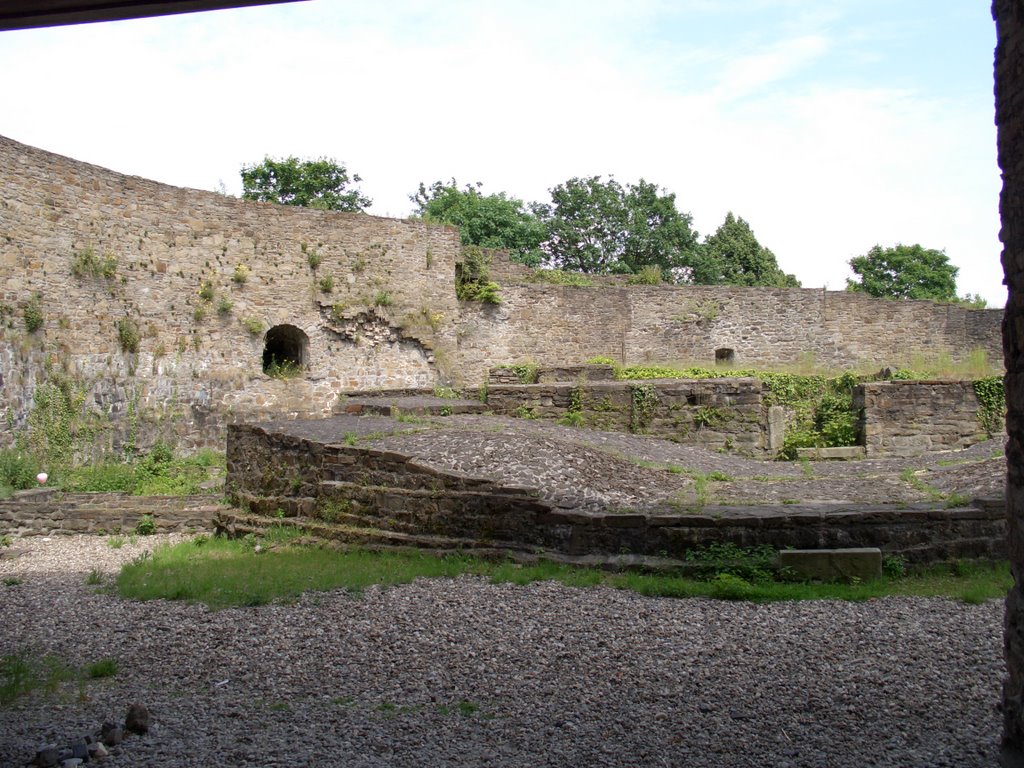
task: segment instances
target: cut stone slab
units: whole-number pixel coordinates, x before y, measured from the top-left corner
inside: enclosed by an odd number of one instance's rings
[[[862,459],[866,455],[864,446],[843,446],[837,447],[803,448],[797,449],[798,458],[804,458],[812,460],[841,460]]]
[[[779,565],[799,577],[823,581],[850,581],[857,580],[864,581],[880,577],[882,570],[882,556],[879,548],[849,548],[845,549],[800,550],[780,550],[779,555]]]

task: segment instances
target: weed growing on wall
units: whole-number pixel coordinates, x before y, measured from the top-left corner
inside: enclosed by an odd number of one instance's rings
[[[235,284],[242,285],[247,281],[250,271],[246,265],[242,264],[239,264],[235,266],[232,276],[232,280]]]
[[[456,296],[461,301],[474,301],[496,305],[501,303],[500,286],[489,279],[490,257],[481,248],[474,246],[468,246],[463,249],[464,263],[457,265],[456,284]]]
[[[973,387],[979,405],[978,418],[980,424],[990,438],[1005,431],[1005,420],[1006,408],[1003,376],[992,376],[973,381]]]
[[[71,261],[71,271],[76,278],[95,277],[99,278],[112,279],[116,274],[118,259],[112,252],[106,251],[102,257],[97,255],[93,248],[90,246],[74,254]]]
[[[661,267],[657,265],[646,265],[638,272],[629,276],[626,283],[636,285],[657,285],[663,282],[663,276]]]
[[[634,433],[642,433],[648,428],[659,401],[656,389],[651,384],[635,384],[630,387],[631,406],[630,421],[630,431]]]
[[[41,296],[35,292],[26,304],[23,314],[24,323],[27,331],[33,333],[39,330],[43,325],[45,319],[41,303]]]
[[[116,325],[119,342],[121,349],[126,352],[133,353],[138,352],[141,339],[141,334],[137,324],[129,318],[124,318],[117,321]]]
[[[334,286],[334,279],[332,275],[327,275],[320,278],[318,282],[319,289],[324,293],[332,293]]]
[[[228,297],[224,296],[218,300],[217,307],[217,311],[219,315],[229,315],[233,307],[233,302]]]
[[[530,282],[577,287],[593,287],[594,281],[583,273],[573,272],[569,272],[558,269],[536,269],[528,279]]]
[[[500,368],[510,371],[516,375],[517,379],[520,384],[533,384],[537,383],[539,375],[539,368],[538,364],[531,362],[517,364],[497,366]]]
[[[249,317],[242,320],[241,323],[247,332],[252,335],[259,335],[264,329],[264,325],[262,321],[256,318]]]

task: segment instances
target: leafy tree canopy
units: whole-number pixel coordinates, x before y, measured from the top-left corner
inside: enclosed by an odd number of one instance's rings
[[[358,212],[371,205],[373,201],[356,188],[350,188],[350,184],[358,183],[362,179],[356,174],[350,175],[344,165],[327,158],[304,160],[291,156],[281,160],[266,157],[261,163],[242,167],[243,199],[331,210]]]
[[[460,188],[454,178],[446,184],[438,180],[428,187],[421,183],[417,192],[409,198],[416,206],[415,213],[425,221],[448,224],[458,227],[462,244],[507,250],[513,259],[535,266],[539,264],[543,256],[540,246],[547,236],[547,229],[533,211],[535,204],[528,206],[517,198],[509,197],[503,192],[487,195],[480,193],[481,183]]]
[[[758,242],[749,224],[742,217],[737,217],[730,211],[717,231],[705,239],[701,256],[694,266],[692,281],[698,284],[724,284],[754,286],[800,287],[799,281],[791,274],[786,274],[779,268],[775,255]]]
[[[674,194],[662,192],[657,185],[641,180],[637,184],[623,186],[613,178],[603,181],[600,175],[583,178],[575,177],[551,189],[552,204],[536,209],[548,228],[548,238],[543,247],[549,263],[555,268],[588,273],[638,273],[645,267],[658,266],[667,277],[681,278],[691,266],[698,250],[697,235],[691,228],[691,216],[677,211]]]
[[[909,246],[898,243],[895,247],[886,248],[876,245],[865,255],[852,258],[849,263],[857,279],[847,279],[847,290],[864,292],[877,297],[904,299],[929,299],[941,301],[956,301],[956,279],[958,268],[950,264],[944,251],[925,248],[918,244]]]

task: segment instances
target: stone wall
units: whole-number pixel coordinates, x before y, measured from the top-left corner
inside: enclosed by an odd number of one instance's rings
[[[959,381],[890,381],[863,384],[854,388],[854,408],[861,410],[858,425],[858,443],[864,445],[869,456],[883,454],[909,456],[935,451],[965,448],[989,437],[979,422],[979,405],[972,383]]]
[[[59,372],[85,390],[87,406],[114,424],[107,442],[122,442],[129,412],[142,419],[143,432],[163,431],[184,446],[222,442],[224,421],[274,413],[314,416],[331,412],[339,392],[380,387],[433,386],[454,361],[457,303],[452,286],[459,238],[452,230],[409,221],[247,202],[207,192],[175,188],[63,158],[0,137],[0,315],[0,360],[7,434],[25,425],[37,384]],[[307,336],[306,375],[285,382],[263,373],[264,334],[268,329],[286,323]],[[108,275],[73,271],[88,251],[99,261],[113,260]],[[35,296],[43,316],[42,329],[29,334],[22,318]],[[124,351],[117,323],[138,330],[138,351]],[[213,297],[205,301],[199,292],[206,283]]]
[[[997,23],[997,43],[995,63],[996,121],[998,129],[998,157],[1004,180],[1000,200],[1002,259],[1008,295],[1003,331],[1006,372],[1005,386],[1007,403],[1007,461],[1008,469],[1007,494],[1008,548],[1015,583],[1008,594],[1005,636],[1005,652],[1008,676],[1004,684],[1002,703],[1004,722],[1005,765],[1024,765],[1024,6],[1017,0],[994,0],[993,15]]]
[[[597,356],[610,357],[626,365],[659,362],[680,362],[714,365],[718,350],[731,350],[733,365],[756,367],[812,361],[835,367],[908,363],[917,354],[931,359],[942,353],[961,360],[974,349],[984,350],[991,362],[1001,359],[1000,310],[978,310],[927,301],[887,301],[852,292],[811,289],[783,289],[722,286],[657,286],[623,285],[620,281],[598,280],[594,287],[559,286],[521,282],[502,285],[503,303],[496,307],[463,307],[459,322],[459,363],[467,384],[477,384],[485,378],[488,365],[530,361],[543,365],[578,364]]]
[[[712,449],[734,450],[753,455],[762,455],[768,450],[766,409],[762,403],[762,383],[755,378],[724,378],[720,379],[686,380],[566,382],[543,384],[490,386],[487,391],[487,405],[495,414],[536,418],[561,419],[576,411],[580,425],[597,429],[648,434],[686,444],[699,445]]]
[[[226,508],[219,503],[220,497],[212,495],[180,496],[134,496],[122,493],[68,493],[51,489],[35,489],[16,493],[11,497],[0,501],[0,534],[19,536],[31,535],[132,533],[143,515],[151,515],[159,533],[211,530],[214,517]]]
[[[743,547],[765,544],[778,548],[879,547],[887,555],[900,555],[915,563],[966,557],[1003,557],[1005,524],[1000,503],[977,500],[969,507],[949,509],[926,505],[894,506],[819,504],[755,507],[662,508],[620,512],[564,508],[527,488],[505,485],[490,479],[428,466],[400,452],[340,444],[323,444],[289,435],[279,424],[229,426],[227,487],[234,502],[244,507],[225,511],[220,524],[235,532],[270,524],[294,524],[320,537],[376,546],[411,546],[460,551],[512,552],[571,557],[598,557],[621,563],[620,554],[683,561],[688,550],[726,541]]]
[[[225,422],[271,417],[328,416],[341,393],[372,389],[430,388],[438,383],[479,386],[493,365],[531,361],[554,366],[576,365],[598,355],[629,363],[686,361],[712,364],[719,350],[731,350],[736,366],[790,364],[811,359],[832,365],[902,362],[913,354],[961,356],[978,347],[996,357],[1000,312],[918,302],[879,301],[862,295],[817,290],[626,285],[621,278],[598,278],[590,289],[525,282],[531,272],[492,252],[492,274],[503,283],[501,305],[460,304],[455,297],[455,270],[462,256],[456,230],[414,222],[249,202],[130,177],[0,138],[0,446],[26,427],[41,383],[60,383],[69,400],[91,414],[86,450],[100,453],[165,437],[180,449],[222,444]],[[262,371],[267,331],[283,327],[300,341],[303,375],[287,380],[274,379]],[[30,333],[24,318],[35,311],[43,325]]]

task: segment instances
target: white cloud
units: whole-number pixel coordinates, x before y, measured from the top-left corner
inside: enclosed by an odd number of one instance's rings
[[[213,188],[219,180],[237,191],[239,166],[267,155],[334,156],[362,175],[376,213],[402,216],[418,182],[455,177],[527,199],[545,199],[547,189],[574,175],[614,173],[623,182],[643,177],[673,190],[703,235],[714,231],[729,209],[749,220],[758,236],[805,285],[843,288],[849,258],[878,243],[913,242],[944,248],[961,268],[960,288],[1001,303],[995,154],[989,83],[974,101],[943,100],[914,90],[831,79],[826,64],[842,42],[835,9],[797,2],[752,4],[761,9],[786,8],[776,29],[734,30],[696,44],[675,35],[693,18],[721,11],[718,3],[691,2],[685,14],[676,3],[639,2],[491,4],[414,1],[351,5],[320,2],[20,33],[0,36],[0,68],[20,75],[7,80],[0,134],[73,157],[177,185]],[[853,57],[870,58],[873,51],[856,48]]]

